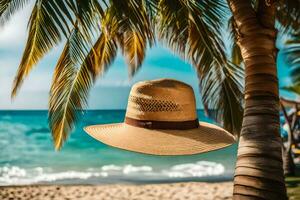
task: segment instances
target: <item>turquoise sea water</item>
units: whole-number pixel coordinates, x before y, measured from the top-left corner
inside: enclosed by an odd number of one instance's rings
[[[105,123],[122,122],[126,111],[116,110],[106,110],[104,111],[87,111],[84,116],[80,121],[60,152],[54,151],[47,121],[47,111],[0,111],[0,185],[38,184],[67,183],[77,184],[82,183],[88,184],[105,183],[122,183],[126,182],[135,183],[165,182],[186,181],[190,180],[195,181],[216,181],[232,179],[236,156],[237,144],[224,149],[193,156],[155,156],[147,155],[116,149],[103,144],[95,140],[86,134],[82,128],[87,125]],[[211,120],[205,117],[202,111],[198,111],[198,115],[201,120],[212,122]]]

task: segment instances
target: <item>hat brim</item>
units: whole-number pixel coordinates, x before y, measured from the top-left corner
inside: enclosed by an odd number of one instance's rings
[[[105,144],[122,149],[146,154],[159,155],[189,155],[202,153],[219,149],[226,147],[234,143],[235,141],[234,137],[227,131],[215,125],[203,122],[199,122],[199,127],[195,129],[183,130],[166,130],[156,129],[156,130],[137,127],[124,123],[96,125],[85,127],[84,129],[89,135]]]

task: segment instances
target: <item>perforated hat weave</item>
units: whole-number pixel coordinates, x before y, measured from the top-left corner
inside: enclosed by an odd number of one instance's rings
[[[215,125],[198,121],[196,110],[196,106],[194,93],[192,87],[180,81],[169,79],[161,79],[157,80],[147,81],[137,83],[133,86],[130,92],[124,123],[96,125],[85,127],[85,131],[94,138],[102,142],[111,146],[123,149],[142,153],[158,155],[184,155],[201,153],[218,149],[228,146],[235,142],[234,137],[225,130]]]

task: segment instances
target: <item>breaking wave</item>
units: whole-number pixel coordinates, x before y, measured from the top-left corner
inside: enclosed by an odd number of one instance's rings
[[[224,174],[225,170],[224,166],[218,163],[205,161],[200,161],[195,163],[190,163],[175,165],[167,169],[157,170],[150,166],[143,166],[125,165],[121,166],[115,165],[105,165],[99,168],[90,168],[83,171],[78,171],[74,170],[70,171],[55,171],[50,168],[46,168],[38,167],[29,169],[21,168],[17,166],[8,166],[0,167],[0,185],[22,185],[26,184],[49,183],[54,183],[59,181],[63,181],[66,183],[70,182],[75,179],[79,179],[88,184],[89,180],[98,177],[100,183],[105,179],[113,178],[116,179],[131,179],[134,183],[134,180],[143,177],[143,179],[156,180],[171,180],[175,178],[194,178],[201,177],[218,176]]]

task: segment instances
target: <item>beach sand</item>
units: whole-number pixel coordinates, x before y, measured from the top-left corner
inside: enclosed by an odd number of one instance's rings
[[[186,183],[159,184],[139,185],[48,185],[26,186],[10,186],[0,187],[0,200],[49,200],[51,199],[56,200],[69,200],[73,199],[80,200],[144,200],[194,200],[216,200],[231,199],[232,191],[233,187],[232,182],[212,183],[184,182]]]

